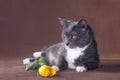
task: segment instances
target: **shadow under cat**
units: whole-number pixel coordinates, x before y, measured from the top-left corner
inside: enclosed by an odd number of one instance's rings
[[[120,60],[110,60],[104,59],[106,60],[101,60],[99,68],[98,68],[92,71],[97,72],[103,72],[116,73],[120,73]]]

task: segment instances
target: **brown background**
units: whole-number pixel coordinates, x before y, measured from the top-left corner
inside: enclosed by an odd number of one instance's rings
[[[49,46],[55,43],[57,43],[61,41],[61,32],[62,28],[60,24],[59,25],[58,17],[75,20],[80,20],[81,18],[85,18],[94,30],[96,39],[98,44],[99,54],[101,59],[120,59],[120,0],[0,0],[0,58],[2,59],[13,58],[32,57],[32,53],[36,51],[40,51],[44,46],[44,45]]]

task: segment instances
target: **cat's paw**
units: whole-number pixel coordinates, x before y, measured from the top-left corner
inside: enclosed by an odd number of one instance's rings
[[[77,66],[76,69],[77,72],[86,72],[87,70],[88,69],[84,66]]]
[[[30,60],[31,59],[27,58],[23,60],[23,64],[28,65],[26,64],[30,64]]]
[[[38,52],[34,52],[33,55],[35,58],[41,57],[42,51]]]
[[[59,67],[58,67],[54,65],[51,67],[57,71],[59,71]]]

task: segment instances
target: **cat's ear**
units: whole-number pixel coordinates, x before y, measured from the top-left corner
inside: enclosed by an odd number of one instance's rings
[[[60,18],[58,18],[61,25],[65,28],[67,28],[72,21],[73,23],[73,21]]]
[[[80,27],[84,30],[86,30],[88,25],[87,21],[85,19],[81,19],[78,23],[79,26],[80,24]]]

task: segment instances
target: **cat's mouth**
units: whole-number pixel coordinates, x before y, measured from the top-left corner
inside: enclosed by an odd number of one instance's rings
[[[78,47],[78,45],[77,47],[74,43],[74,45],[72,44],[66,43],[66,47],[67,46],[72,49]]]

